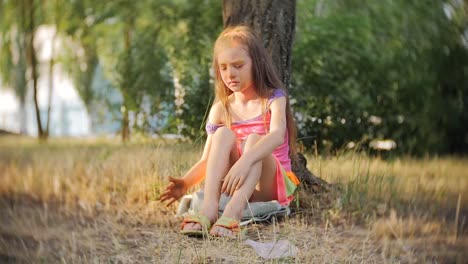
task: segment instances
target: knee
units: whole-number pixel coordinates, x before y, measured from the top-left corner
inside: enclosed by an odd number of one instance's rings
[[[235,142],[236,137],[233,131],[226,127],[220,127],[215,131],[213,135],[213,139],[214,141],[218,141],[226,143],[231,142]]]

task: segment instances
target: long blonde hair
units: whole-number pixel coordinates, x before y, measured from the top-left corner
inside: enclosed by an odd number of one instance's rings
[[[225,111],[225,126],[230,127],[232,122],[229,110],[229,96],[233,93],[224,83],[222,79],[218,64],[218,59],[217,55],[219,50],[230,44],[240,44],[246,47],[252,62],[252,74],[255,91],[262,101],[266,109],[268,99],[272,94],[275,89],[281,89],[285,92],[287,103],[286,108],[287,126],[289,138],[290,158],[295,161],[296,153],[295,143],[296,139],[296,128],[288,97],[287,92],[275,69],[270,56],[260,40],[250,27],[241,25],[226,28],[221,32],[214,45],[213,58],[213,67],[215,74],[215,93],[216,97],[215,102],[221,101]]]

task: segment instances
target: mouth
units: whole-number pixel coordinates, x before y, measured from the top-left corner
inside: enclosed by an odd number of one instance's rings
[[[241,82],[235,81],[232,81],[228,82],[228,84],[229,86],[233,85],[237,85]]]

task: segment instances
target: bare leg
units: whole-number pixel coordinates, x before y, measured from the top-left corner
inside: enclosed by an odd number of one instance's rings
[[[226,175],[229,169],[235,161],[232,160],[233,158],[237,160],[238,154],[236,144],[236,138],[234,134],[230,129],[224,127],[218,129],[216,134],[213,135],[212,144],[207,163],[206,177],[204,189],[204,199],[202,212],[212,221],[216,220],[218,216],[219,201],[220,195],[221,181]]]
[[[221,127],[213,134],[207,162],[205,183],[204,186],[204,196],[201,214],[205,215],[212,223],[215,222],[218,216],[219,201],[220,197],[221,181],[226,175],[229,169],[239,157],[236,144],[236,138],[234,133],[229,128]],[[199,224],[188,224],[184,226],[184,230],[198,230],[202,228]]]
[[[273,156],[269,155],[264,159],[254,164],[251,169],[244,183],[239,189],[235,191],[233,196],[225,208],[223,215],[232,218],[239,220],[242,219],[243,211],[248,202],[251,198],[257,201],[267,201],[276,199],[275,185],[276,183],[275,175],[276,169],[276,162]],[[261,135],[256,134],[249,135],[244,144],[243,152],[247,151],[261,139]],[[215,227],[209,232],[213,235],[232,237],[233,235],[230,230],[220,227]]]

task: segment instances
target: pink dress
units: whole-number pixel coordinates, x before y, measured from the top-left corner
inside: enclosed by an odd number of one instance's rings
[[[299,181],[291,169],[291,161],[289,157],[289,137],[287,132],[286,134],[283,143],[272,152],[273,156],[275,157],[277,166],[276,171],[276,190],[275,190],[278,202],[282,205],[287,205],[294,198],[293,194],[299,183]],[[259,135],[266,135],[270,126],[271,114],[269,110],[265,115],[265,118],[263,115],[250,119],[231,123],[231,129],[235,134],[237,147],[240,155],[242,155],[242,143],[251,133],[255,133]],[[268,108],[275,99],[287,95],[280,89],[276,89],[268,101]],[[222,124],[215,124],[207,123],[206,130],[208,134],[212,134],[220,127],[225,126]]]

